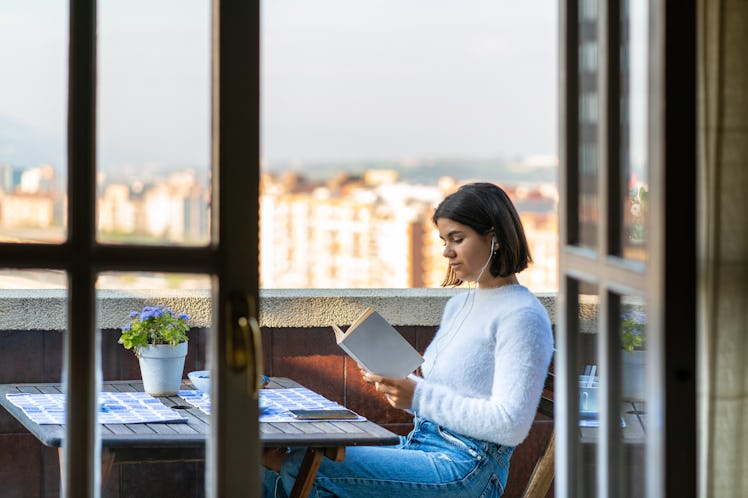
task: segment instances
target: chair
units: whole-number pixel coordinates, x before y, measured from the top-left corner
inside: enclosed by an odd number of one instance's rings
[[[524,498],[545,498],[554,480],[555,466],[555,429],[552,429],[548,442],[544,450],[540,456],[529,479],[522,496]],[[545,380],[544,388],[537,411],[542,414],[549,417],[553,420],[553,392],[554,374],[550,371]]]

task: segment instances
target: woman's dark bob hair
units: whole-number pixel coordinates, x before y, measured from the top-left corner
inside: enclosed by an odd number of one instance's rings
[[[462,186],[455,192],[449,195],[438,205],[432,218],[434,225],[440,218],[446,218],[470,227],[481,235],[494,233],[499,246],[498,250],[493,253],[489,270],[493,276],[505,277],[525,270],[532,259],[520,218],[508,195],[499,187],[490,183],[470,183]],[[450,267],[441,286],[457,286],[462,283]]]

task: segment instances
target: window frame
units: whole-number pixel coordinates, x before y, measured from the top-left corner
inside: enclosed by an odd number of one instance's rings
[[[616,0],[598,3],[598,169],[597,188],[600,214],[595,249],[579,247],[579,160],[579,10],[588,0],[559,1],[560,44],[559,107],[560,138],[559,207],[559,295],[556,360],[558,397],[556,419],[558,431],[556,493],[559,497],[574,496],[581,457],[577,440],[576,396],[577,335],[580,327],[576,300],[580,281],[594,284],[598,290],[598,355],[602,377],[600,438],[597,461],[597,496],[621,496],[620,451],[614,428],[618,414],[609,408],[620,402],[620,368],[618,337],[620,302],[615,296],[632,294],[646,297],[648,318],[648,403],[646,496],[696,496],[695,354],[696,338],[696,192],[696,91],[696,7],[694,1],[653,0],[649,5],[649,115],[648,162],[650,186],[647,255],[645,263],[621,259],[620,154],[620,35],[622,1]]]
[[[91,497],[100,496],[100,429],[97,422],[100,367],[100,340],[96,325],[96,279],[99,273],[115,271],[198,273],[211,275],[214,283],[214,310],[225,311],[214,313],[208,364],[212,364],[217,386],[212,395],[211,433],[206,445],[206,489],[208,496],[260,496],[260,475],[247,479],[246,468],[260,468],[260,450],[257,401],[248,391],[250,375],[261,367],[261,351],[256,350],[242,369],[229,363],[228,342],[236,332],[229,324],[239,315],[258,316],[259,288],[259,127],[259,1],[245,2],[212,1],[212,189],[212,239],[206,247],[179,247],[99,244],[96,240],[96,174],[97,0],[69,0],[69,20],[67,156],[68,171],[67,238],[59,244],[0,243],[0,258],[6,268],[63,270],[68,276],[68,325],[63,337],[63,385],[66,392],[66,423],[62,453],[65,466],[61,487],[62,496]],[[234,316],[227,311],[234,295],[247,307],[239,310],[233,302]]]

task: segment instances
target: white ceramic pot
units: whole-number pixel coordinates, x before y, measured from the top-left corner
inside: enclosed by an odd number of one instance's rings
[[[624,351],[622,358],[622,398],[628,400],[644,400],[646,396],[646,351]]]
[[[165,345],[150,345],[139,350],[139,360],[142,378],[145,392],[154,396],[166,396],[175,395],[179,390],[183,374],[185,359],[188,349],[186,341],[175,346]]]

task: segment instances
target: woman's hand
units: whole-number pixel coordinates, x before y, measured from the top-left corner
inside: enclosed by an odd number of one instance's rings
[[[376,390],[383,394],[391,406],[401,409],[407,409],[411,408],[416,384],[414,380],[407,378],[388,378],[373,374],[362,370],[364,380],[371,384],[374,384]]]

